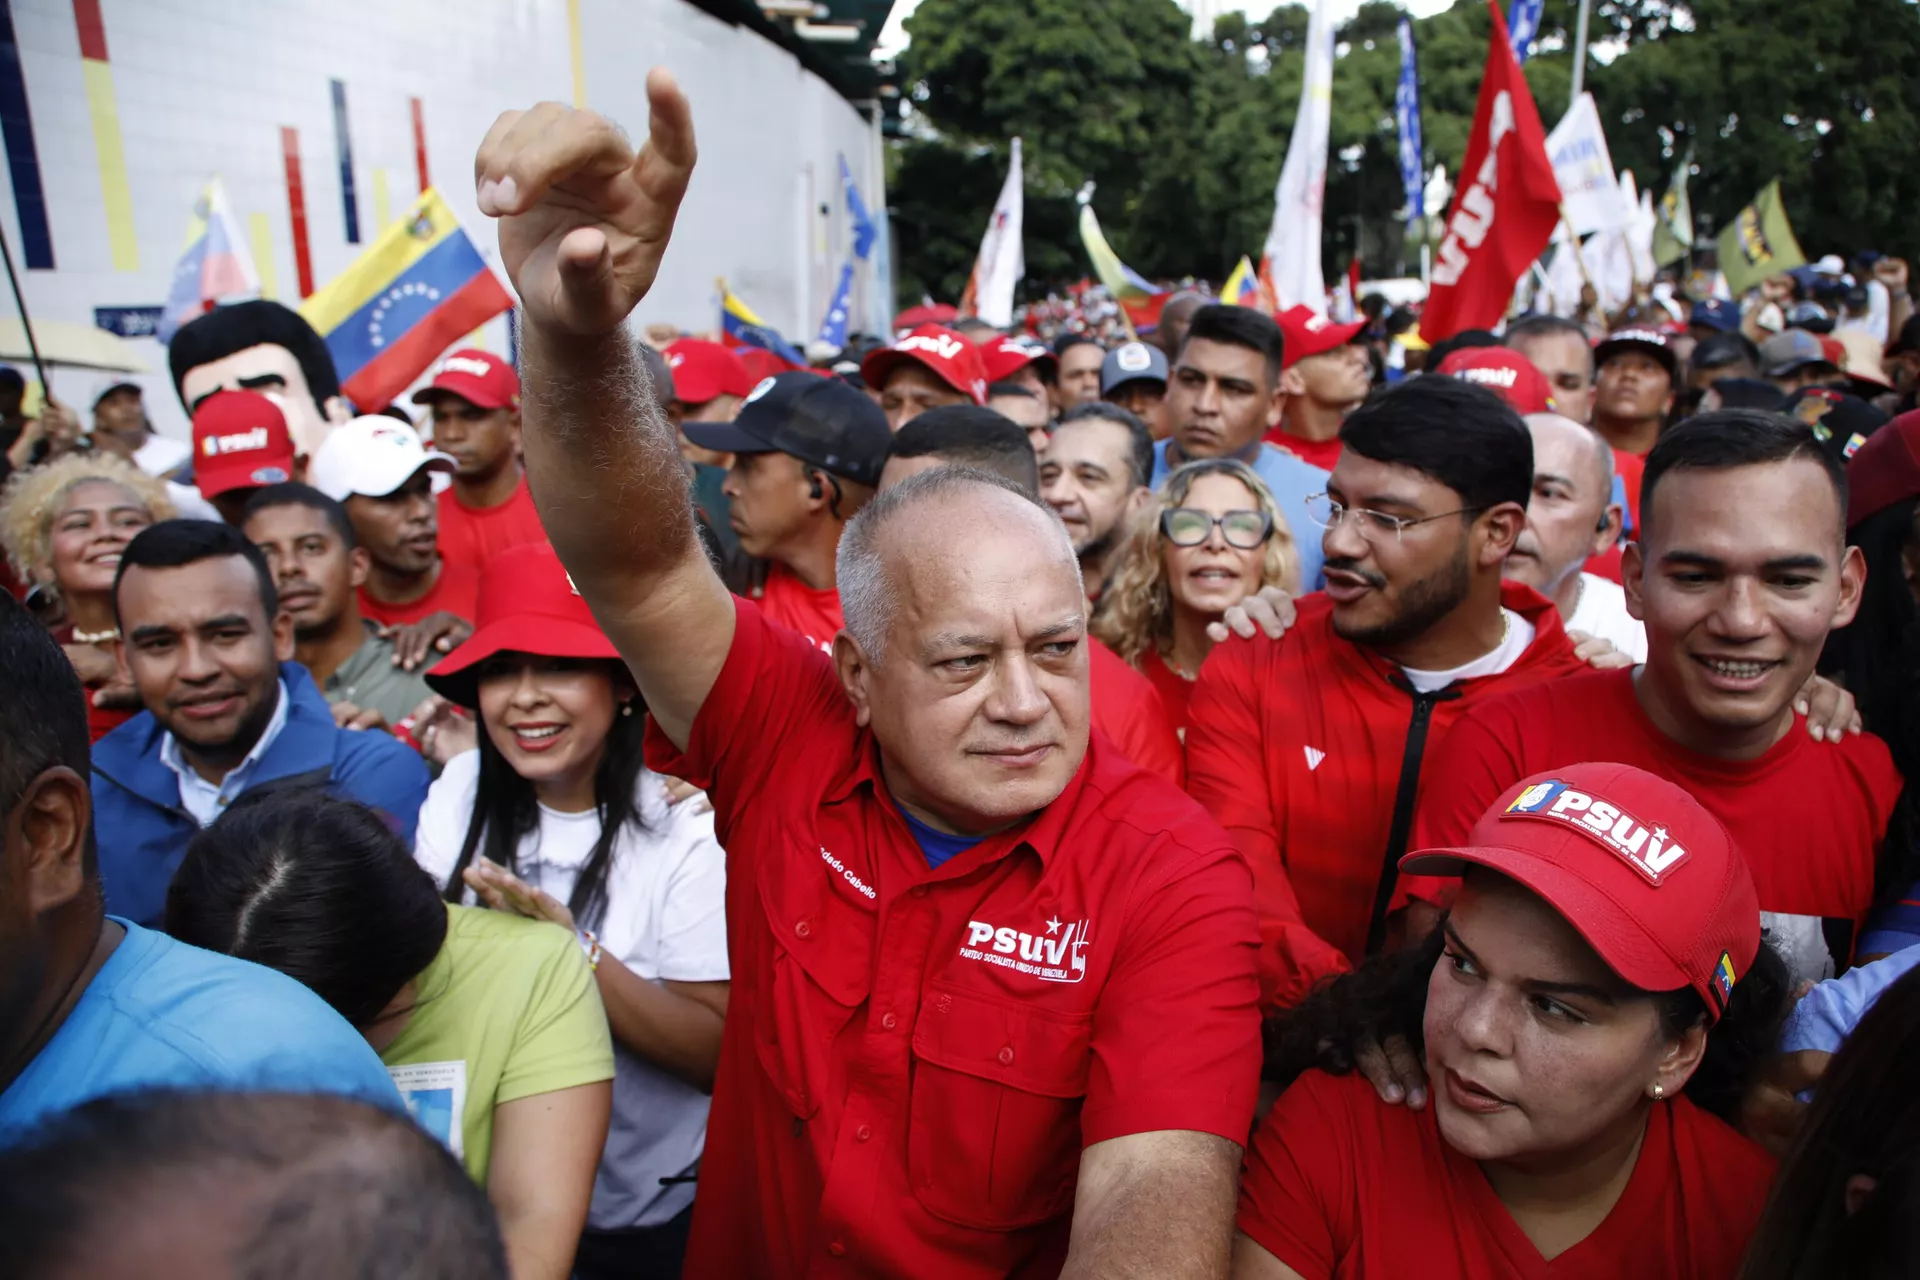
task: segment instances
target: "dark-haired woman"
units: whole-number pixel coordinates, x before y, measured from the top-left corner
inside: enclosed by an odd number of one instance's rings
[[[1828,1065],[1804,1128],[1787,1156],[1740,1275],[1742,1280],[1891,1280],[1912,1275],[1920,1245],[1920,1092],[1914,1088],[1913,1065],[1920,1057],[1920,973],[1909,972],[1884,991]]]
[[[1409,854],[1402,868],[1465,875],[1453,912],[1427,946],[1371,962],[1305,1003],[1270,1035],[1268,1075],[1288,1086],[1252,1140],[1243,1177],[1234,1270],[1237,1280],[1397,1277],[1660,1277],[1720,1280],[1733,1276],[1766,1195],[1772,1159],[1725,1123],[1757,1058],[1770,1046],[1787,996],[1784,964],[1760,944],[1759,908],[1750,875],[1719,823],[1679,787],[1629,766],[1583,764],[1518,783],[1480,821],[1463,847]],[[1324,1048],[1403,1028],[1420,1039],[1434,1098],[1425,1111],[1387,1104]]]
[[[493,1203],[516,1280],[566,1280],[578,1241],[608,1123],[614,1065],[608,1029],[588,964],[572,935],[554,926],[447,903],[378,811],[307,787],[248,791],[191,842],[167,893],[166,930],[181,941],[263,965],[303,982],[360,1031],[385,1064],[415,1120],[449,1147]]]
[[[668,806],[664,781],[641,760],[645,717],[626,669],[545,544],[503,552],[483,572],[477,629],[429,673],[428,682],[452,703],[478,711],[478,748],[450,759],[424,805],[414,855],[454,901],[476,901],[575,929],[596,961],[595,976],[617,1047],[613,1115],[576,1276],[679,1274],[729,989],[724,915],[725,863],[709,813],[694,801]]]

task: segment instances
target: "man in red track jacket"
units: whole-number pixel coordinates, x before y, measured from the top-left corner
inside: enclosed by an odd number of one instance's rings
[[[1210,655],[1195,689],[1187,741],[1189,789],[1230,831],[1254,868],[1262,937],[1262,985],[1265,1008],[1285,1007],[1383,942],[1395,864],[1406,848],[1422,765],[1461,710],[1503,690],[1584,670],[1550,602],[1527,587],[1501,583],[1501,568],[1522,526],[1532,485],[1532,440],[1518,415],[1489,391],[1450,379],[1422,378],[1387,393],[1352,413],[1342,429],[1343,452],[1324,497],[1309,505],[1324,527],[1327,590],[1301,601],[1298,621],[1282,640],[1228,640]]]

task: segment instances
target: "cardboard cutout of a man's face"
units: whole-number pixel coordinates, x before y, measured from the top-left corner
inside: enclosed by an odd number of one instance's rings
[[[253,390],[274,394],[284,413],[297,455],[313,457],[334,426],[348,421],[353,414],[345,399],[335,396],[326,400],[323,413],[316,410],[315,400],[299,362],[289,349],[275,344],[259,344],[189,369],[181,380],[181,394],[188,407],[217,390]]]

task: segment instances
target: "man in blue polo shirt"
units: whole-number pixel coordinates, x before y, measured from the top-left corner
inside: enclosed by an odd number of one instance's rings
[[[1323,584],[1320,530],[1307,514],[1307,498],[1326,492],[1328,473],[1262,441],[1266,432],[1280,422],[1286,398],[1281,389],[1283,338],[1277,323],[1261,311],[1238,306],[1208,305],[1195,312],[1173,369],[1163,409],[1172,437],[1156,444],[1153,485],[1157,490],[1174,467],[1196,459],[1231,456],[1250,465],[1269,488],[1293,536],[1300,557],[1302,590],[1315,591]]]
[[[169,883],[193,835],[214,821],[241,793],[264,787],[314,786],[355,799],[382,811],[409,846],[430,779],[420,755],[385,732],[343,730],[305,668],[295,661],[293,621],[279,606],[275,584],[261,552],[236,529],[211,522],[175,520],[142,530],[123,550],[115,584],[115,613],[121,628],[123,660],[146,710],[102,739],[93,749],[93,801],[97,826],[110,837],[100,859],[108,911],[157,927]]]
[[[194,948],[105,913],[90,806],[88,733],[83,691],[58,646],[8,595],[0,595],[0,813],[6,820],[0,854],[0,1145],[10,1145],[43,1118],[98,1096],[157,1086],[340,1093],[400,1111],[401,1102],[377,1055],[351,1026],[299,982],[258,966]]]

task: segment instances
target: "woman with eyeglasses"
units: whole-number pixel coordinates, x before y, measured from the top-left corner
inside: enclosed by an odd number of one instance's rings
[[[1183,739],[1191,690],[1213,642],[1207,630],[1227,609],[1264,587],[1277,586],[1293,595],[1299,590],[1300,559],[1291,533],[1269,490],[1251,468],[1232,459],[1206,459],[1185,464],[1170,474],[1151,506],[1133,527],[1091,626],[1093,634],[1148,677],[1157,690]]]

